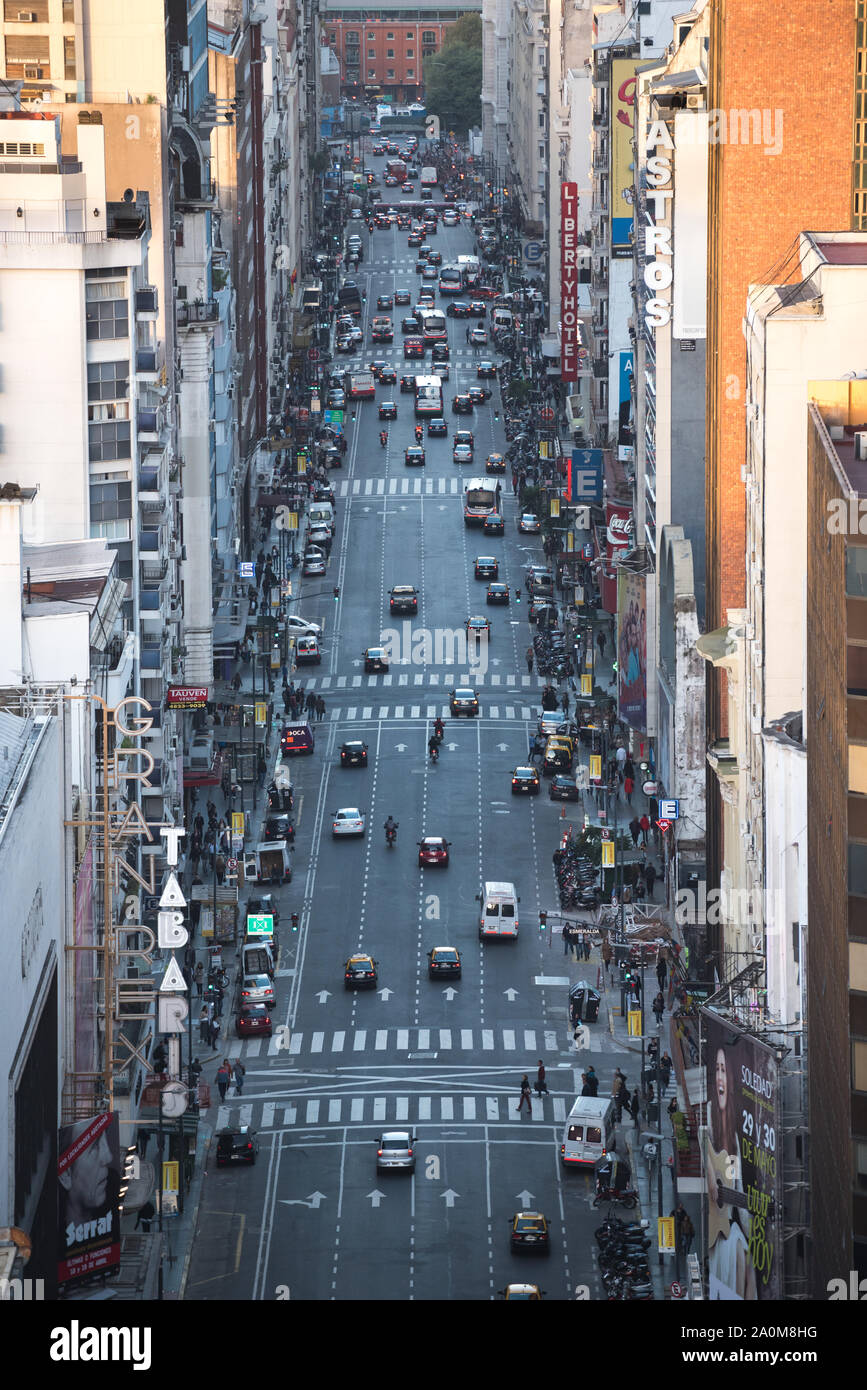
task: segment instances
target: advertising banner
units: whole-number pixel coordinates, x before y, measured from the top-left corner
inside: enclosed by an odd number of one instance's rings
[[[709,1297],[718,1300],[771,1301],[781,1298],[781,1254],[778,1241],[778,1220],[781,1192],[781,1169],[777,1155],[780,1132],[780,1105],[778,1065],[774,1051],[712,1011],[702,1010],[701,1017],[706,1039],[707,1122],[704,1141],[704,1166],[709,1198],[707,1234]]]
[[[634,368],[633,351],[620,351],[619,358],[618,389],[619,400],[618,421],[618,441],[620,461],[624,461],[624,450],[631,445],[633,437],[632,424],[632,406],[631,387]]]
[[[592,504],[601,505],[603,496],[603,449],[583,449],[572,451],[567,472],[567,495],[570,502],[577,504]]]
[[[166,702],[169,707],[185,709],[202,709],[207,705],[208,697],[208,687],[191,687],[169,686],[167,689]]]
[[[633,225],[634,185],[632,140],[634,124],[635,75],[637,59],[613,59],[611,66],[611,134],[610,138],[611,160],[610,171],[611,243],[613,255],[632,255],[630,236]]]
[[[119,1198],[121,1172],[118,1116],[106,1111],[91,1119],[60,1128],[58,1138],[58,1284],[67,1286],[97,1274],[109,1273],[120,1261]]]
[[[578,312],[578,186],[576,182],[563,182],[561,186],[561,221],[560,234],[561,274],[561,379],[565,382],[577,381],[579,342],[580,338]]]
[[[618,655],[618,714],[633,730],[644,731],[647,724],[647,652],[646,629],[646,576],[620,568],[617,572]]]

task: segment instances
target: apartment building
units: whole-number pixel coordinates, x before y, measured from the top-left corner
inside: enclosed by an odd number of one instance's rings
[[[319,0],[319,23],[323,41],[336,55],[340,66],[342,95],[357,98],[367,93],[379,92],[398,101],[416,100],[424,93],[423,61],[439,52],[447,29],[467,12],[481,12],[482,0],[464,4],[444,4],[431,0],[419,0],[414,6],[382,0],[372,5],[352,4],[339,0]]]

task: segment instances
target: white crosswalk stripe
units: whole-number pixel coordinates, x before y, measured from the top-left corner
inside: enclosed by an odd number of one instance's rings
[[[526,1060],[521,1065],[535,1065],[541,1050],[550,1056],[572,1046],[572,1031],[565,1027],[560,1035],[556,1030],[544,1030],[540,1043],[538,1030],[526,1028],[478,1029],[417,1027],[408,1028],[351,1029],[300,1031],[279,1030],[271,1039],[254,1038],[229,1040],[225,1045],[225,1054],[232,1059],[243,1055],[246,1062],[262,1055],[263,1042],[267,1044],[267,1055],[271,1057],[355,1053],[386,1052],[390,1049],[398,1053],[457,1051],[467,1053],[520,1052]],[[591,1032],[587,1051],[599,1052],[603,1051],[603,1033]]]
[[[279,1100],[239,1102],[230,1097],[216,1109],[216,1128],[242,1124],[261,1130],[324,1125],[405,1124],[447,1122],[457,1118],[464,1121],[506,1125],[524,1122],[517,1117],[514,1089],[493,1095],[459,1093],[454,1095],[401,1095],[298,1098],[295,1104],[285,1104]],[[560,1094],[532,1098],[531,1118],[534,1123],[560,1125],[565,1119],[573,1097]]]

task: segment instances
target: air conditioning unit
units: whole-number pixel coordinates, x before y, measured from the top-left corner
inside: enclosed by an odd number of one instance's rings
[[[35,65],[24,65],[24,78],[28,80],[43,78],[43,69]]]
[[[686,97],[686,110],[702,110],[706,109],[705,95],[698,93],[688,93]]]
[[[855,456],[857,460],[863,460],[867,459],[867,431],[856,431],[854,434]]]
[[[30,23],[37,22],[37,16],[36,12],[30,11],[18,11],[16,18],[16,22],[23,23]]]

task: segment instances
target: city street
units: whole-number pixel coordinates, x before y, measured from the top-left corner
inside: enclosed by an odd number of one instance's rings
[[[538,910],[557,906],[551,858],[565,823],[544,782],[540,797],[512,797],[511,770],[526,761],[543,679],[528,675],[524,653],[532,635],[525,606],[485,607],[485,584],[472,576],[476,554],[496,554],[502,582],[523,585],[523,565],[542,562],[541,537],[519,535],[510,475],[502,476],[505,537],[490,537],[463,525],[464,479],[483,473],[486,453],[507,447],[499,420],[499,390],[469,418],[451,415],[451,398],[476,382],[476,359],[465,341],[465,320],[448,319],[452,374],[443,389],[448,438],[425,438],[426,466],[410,470],[402,452],[414,439],[413,397],[378,384],[376,396],[399,404],[383,450],[375,402],[347,403],[348,452],[331,479],[337,499],[337,529],[325,579],[305,579],[295,611],[324,625],[322,664],[295,673],[327,703],[312,758],[294,759],[296,827],[295,881],[279,894],[284,925],[291,910],[301,913],[298,934],[282,932],[274,1038],[230,1042],[227,1055],[243,1057],[247,1070],[244,1094],[210,1111],[209,1121],[253,1124],[262,1146],[255,1168],[216,1171],[211,1156],[184,1297],[273,1299],[281,1285],[298,1299],[490,1299],[510,1281],[538,1281],[552,1299],[572,1298],[579,1284],[602,1297],[593,1255],[592,1178],[560,1172],[559,1147],[564,1118],[580,1087],[581,1066],[567,1024],[567,979],[596,978],[598,963],[565,966],[560,937],[539,931]],[[366,251],[357,278],[365,294],[364,343],[346,366],[382,359],[404,371],[399,321],[409,308],[395,308],[395,343],[371,345],[369,327],[378,295],[419,288],[404,230],[373,231],[357,222]],[[487,879],[513,880],[521,898],[517,942],[479,942],[477,895]],[[492,618],[486,671],[447,661],[437,633],[459,632],[474,613]],[[543,1262],[510,1254],[509,1223],[522,1208],[544,1211],[551,1229],[551,1257]],[[429,632],[432,648],[416,659],[408,642],[387,674],[364,675],[362,653],[393,628]],[[416,1174],[376,1173],[377,1137],[388,1127],[416,1130]],[[355,951],[370,953],[379,965],[376,990],[345,991],[343,963]],[[590,1033],[603,1091],[625,1054],[601,1022]],[[454,982],[428,979],[428,951],[442,944],[459,948],[464,974]],[[466,221],[431,238],[446,263],[473,250],[471,228]],[[397,583],[417,586],[420,608],[412,623],[389,619],[388,592]],[[532,1114],[516,1114],[522,1073],[534,1080],[540,1058],[547,1066],[550,1097],[533,1099]],[[418,868],[416,841],[438,834],[452,842],[447,867]],[[332,813],[358,806],[368,821],[363,838],[332,837]],[[479,718],[452,718],[447,704],[452,688],[468,683],[478,691]],[[347,738],[362,738],[370,749],[368,767],[341,769],[338,749]],[[474,430],[475,461],[462,467],[451,462],[454,426]],[[438,764],[428,760],[428,741],[437,715],[447,726]],[[396,847],[387,847],[382,824],[390,814],[399,824]]]

